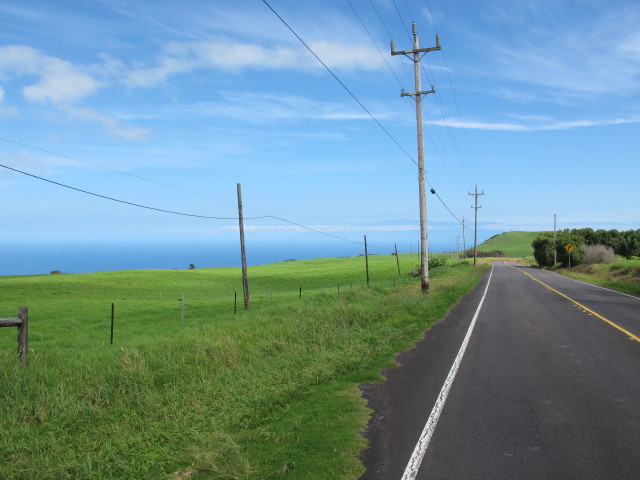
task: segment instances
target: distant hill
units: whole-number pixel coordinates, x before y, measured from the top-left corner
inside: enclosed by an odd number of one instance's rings
[[[513,231],[515,232],[508,232],[497,235],[487,240],[478,246],[479,251],[487,251],[501,250],[506,257],[529,257],[533,256],[533,250],[531,243],[536,236],[542,232]]]

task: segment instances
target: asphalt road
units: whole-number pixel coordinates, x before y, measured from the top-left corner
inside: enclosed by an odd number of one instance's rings
[[[371,446],[361,456],[367,470],[362,480],[448,479],[640,479],[640,299],[581,283],[548,272],[497,262],[478,287],[463,299],[444,320],[430,329],[414,349],[397,357],[402,366],[385,372],[387,382],[362,387],[373,413],[367,434]],[[467,335],[466,349],[461,349]]]

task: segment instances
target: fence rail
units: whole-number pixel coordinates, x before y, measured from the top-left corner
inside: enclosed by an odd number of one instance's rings
[[[17,338],[18,344],[18,360],[22,365],[26,365],[28,348],[28,307],[20,307],[18,310],[18,318],[0,318],[0,327],[18,327],[18,334]]]

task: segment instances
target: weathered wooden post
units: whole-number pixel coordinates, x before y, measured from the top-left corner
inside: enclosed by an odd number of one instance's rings
[[[22,365],[26,365],[27,361],[28,345],[28,307],[19,307],[18,312],[18,320],[21,322],[18,326],[18,360]]]
[[[9,327],[14,326],[18,327],[18,333],[17,337],[18,345],[18,360],[22,365],[26,365],[27,361],[28,345],[28,307],[19,307],[18,312],[18,318],[0,319],[0,327]]]

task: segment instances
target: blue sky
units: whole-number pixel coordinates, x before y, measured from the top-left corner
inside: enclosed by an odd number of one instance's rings
[[[366,108],[366,112],[261,0],[220,1],[4,0],[0,4],[0,155],[3,165],[83,190],[160,209],[214,217],[237,217],[236,184],[241,183],[246,217],[274,216],[352,241],[361,242],[363,234],[379,246],[397,243],[402,251],[419,240],[415,116],[413,99],[399,97],[401,87],[413,92],[412,64],[407,58],[389,55],[389,39],[394,38],[398,50],[411,48],[411,22],[416,21],[421,46],[434,46],[436,31],[441,35],[442,51],[428,53],[423,61],[422,86],[435,85],[437,94],[425,96],[425,158],[428,182],[438,193],[428,197],[429,240],[434,250],[453,249],[461,229],[458,221],[463,215],[472,228],[474,185],[485,194],[479,198],[479,241],[504,230],[551,230],[556,213],[559,227],[640,228],[638,179],[640,175],[640,6],[636,1],[569,1],[268,0],[275,10]],[[20,240],[224,240],[237,238],[237,222],[179,216],[142,209],[94,197],[0,168],[1,242]],[[342,241],[272,218],[246,220],[247,237],[255,241]]]

